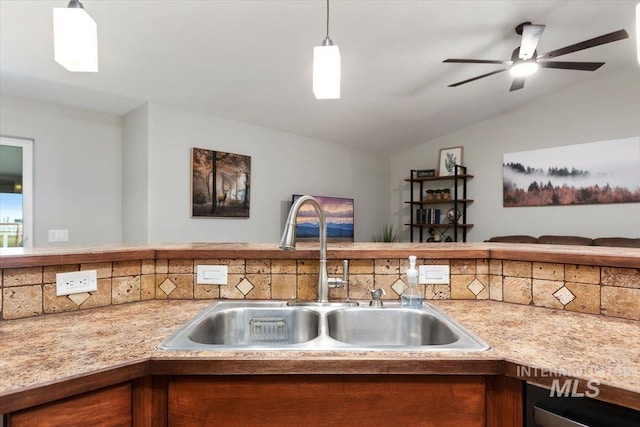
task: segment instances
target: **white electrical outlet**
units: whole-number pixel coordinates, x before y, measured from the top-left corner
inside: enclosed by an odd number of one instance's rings
[[[79,293],[97,291],[97,270],[85,270],[76,272],[60,273],[56,274],[56,287],[58,296],[65,295],[69,295]]]
[[[197,284],[208,284],[227,285],[228,266],[222,265],[197,265]]]
[[[450,270],[448,265],[420,265],[419,268],[419,284],[449,284],[450,276]]]
[[[65,242],[69,240],[68,231],[67,229],[60,229],[56,230],[48,230],[48,238],[49,242]]]

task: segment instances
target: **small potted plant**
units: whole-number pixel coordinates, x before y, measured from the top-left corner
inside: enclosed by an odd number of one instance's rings
[[[442,198],[445,200],[449,200],[451,197],[451,189],[447,188],[442,190]]]
[[[398,230],[394,230],[393,224],[384,224],[383,227],[382,234],[373,236],[373,242],[395,242],[399,241]]]

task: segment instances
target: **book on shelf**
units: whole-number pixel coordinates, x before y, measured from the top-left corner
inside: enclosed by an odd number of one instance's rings
[[[415,224],[441,224],[441,209],[437,209],[427,208],[429,209],[417,208],[415,216]]]

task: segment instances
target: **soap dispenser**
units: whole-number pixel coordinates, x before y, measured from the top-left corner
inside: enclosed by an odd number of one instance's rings
[[[416,256],[412,255],[409,258],[409,267],[406,272],[408,287],[403,292],[401,296],[401,306],[413,308],[422,308],[423,304],[423,300],[418,287],[418,271],[416,268]]]

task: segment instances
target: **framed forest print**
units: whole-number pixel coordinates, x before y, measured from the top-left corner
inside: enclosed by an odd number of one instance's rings
[[[503,207],[626,203],[640,203],[640,137],[627,138],[509,153],[503,155]]]
[[[192,148],[191,157],[191,169],[192,173],[191,192],[192,217],[229,217],[248,218],[250,210],[250,193],[251,157],[244,155],[198,148]]]

